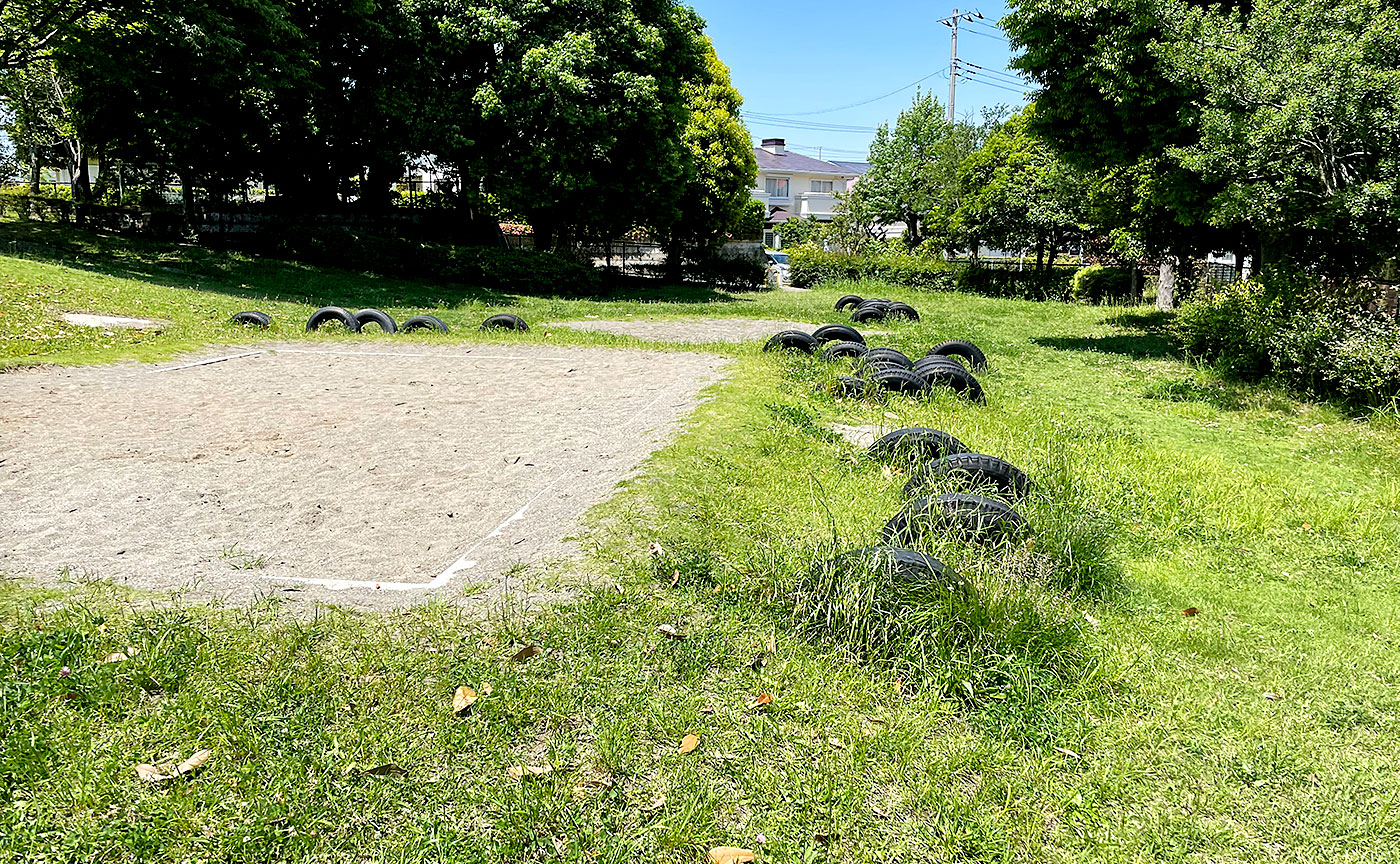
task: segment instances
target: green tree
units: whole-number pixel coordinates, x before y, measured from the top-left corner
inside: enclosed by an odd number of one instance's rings
[[[742,97],[732,85],[728,68],[721,62],[707,38],[703,72],[682,86],[688,118],[680,136],[684,149],[683,178],[672,201],[656,201],[647,224],[664,240],[671,277],[679,279],[682,260],[687,253],[706,258],[726,236],[737,233],[748,209],[757,169],[749,134],[740,117]]]
[[[908,109],[901,112],[892,130],[887,122],[878,128],[869,153],[870,170],[860,179],[864,197],[875,214],[886,224],[903,223],[905,228],[904,240],[910,249],[920,246],[929,225],[947,225],[959,202],[958,170],[963,160],[978,147],[981,137],[979,128],[966,123],[948,122],[938,101],[930,94],[918,92]]]
[[[1080,237],[1087,214],[1086,200],[1089,184],[1084,174],[1058,157],[1050,147],[1030,132],[1036,111],[1033,103],[990,135],[980,148],[964,160],[960,170],[960,183],[965,193],[955,219],[966,244],[975,250],[982,243],[1005,249],[1035,248],[1038,270],[1052,265],[1058,252]]]

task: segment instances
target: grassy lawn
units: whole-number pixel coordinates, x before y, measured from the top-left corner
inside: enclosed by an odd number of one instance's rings
[[[464,327],[499,309],[536,321],[645,313],[839,321],[831,302],[847,290],[912,301],[924,319],[870,340],[920,353],[941,338],[972,338],[992,357],[984,407],[953,399],[836,400],[817,391],[836,371],[808,358],[760,354],[757,344],[714,346],[736,360],[679,438],[590,518],[588,583],[574,603],[539,610],[506,605],[482,621],[440,603],[389,616],[326,608],[310,620],[282,615],[275,601],[247,610],[172,605],[93,581],[45,591],[12,579],[0,585],[0,847],[13,860],[699,860],[712,845],[746,846],[768,861],[1400,861],[1399,687],[1400,431],[1389,417],[1356,418],[1274,392],[1233,385],[1173,357],[1159,318],[1145,311],[1054,305],[846,284],[803,294],[682,295],[657,303],[505,297],[204,253],[64,235],[25,236],[74,247],[62,264],[0,256],[0,362],[16,364],[152,359],[204,343],[299,337],[300,323],[320,303],[429,311]],[[828,424],[937,427],[1024,468],[1038,484],[1023,508],[1032,536],[1010,547],[980,549],[943,535],[925,542],[970,584],[966,594],[895,592],[860,573],[835,586],[810,575],[815,561],[874,541],[901,501],[902,474],[861,458]],[[54,322],[57,309],[149,314],[172,323],[161,335],[82,336]],[[214,753],[200,774],[160,785],[137,779],[135,763],[181,759],[204,747]],[[265,337],[224,326],[228,314],[253,306],[293,322]],[[534,331],[511,339],[636,346],[623,336]],[[465,716],[452,715],[453,690],[465,684],[484,694]],[[550,770],[516,779],[512,766]]]

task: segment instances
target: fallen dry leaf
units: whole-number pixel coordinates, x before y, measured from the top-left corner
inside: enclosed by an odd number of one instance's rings
[[[701,706],[699,710],[701,714],[708,715],[712,715],[715,713],[715,709],[711,704],[706,704]]]
[[[766,693],[762,693],[751,703],[750,707],[755,708],[764,708],[772,704],[774,700],[773,695]]]
[[[177,766],[176,770],[178,775],[185,775],[190,774],[202,767],[212,755],[212,751],[207,749],[203,749],[196,752]]]
[[[839,738],[833,736],[828,738],[828,744],[833,747],[839,749],[845,749],[845,743]]]
[[[103,663],[117,663],[125,661],[129,659],[128,655],[122,652],[115,652],[110,654],[104,659]]]
[[[460,686],[454,691],[453,700],[453,713],[458,716],[462,716],[469,712],[478,699],[478,694],[471,687],[465,686]]]
[[[776,654],[776,639],[775,634],[770,634],[767,646],[767,651],[771,654]]]
[[[679,750],[680,754],[687,754],[695,750],[698,746],[700,742],[699,737],[693,734],[686,734],[682,740]]]
[[[162,782],[172,778],[173,775],[167,775],[160,769],[152,765],[143,763],[135,765],[135,771],[140,779],[150,782]]]
[[[512,661],[518,663],[525,662],[531,659],[541,653],[541,649],[539,646],[531,645],[522,649],[512,656]]]
[[[754,861],[756,856],[753,851],[737,847],[722,846],[713,848],[709,852],[708,858],[712,864],[743,864]]]
[[[611,788],[614,782],[609,778],[604,777],[602,778],[590,778],[579,781],[572,790],[575,797],[586,797],[588,794],[597,790]]]
[[[1052,749],[1062,754],[1075,759],[1079,759],[1080,755],[1073,751],[1062,747],[1056,746]]]
[[[1264,699],[1272,701],[1276,701],[1282,698],[1281,695],[1270,692],[1266,692],[1262,694]]]
[[[1182,610],[1182,614],[1187,617],[1193,617],[1199,614],[1199,609],[1195,607],[1190,607]]]
[[[480,690],[480,696],[485,697],[490,696],[493,692],[493,686],[489,683],[482,683]]]
[[[673,571],[673,574],[670,583],[670,587],[676,587],[679,581],[679,573],[678,569]]]
[[[402,767],[394,763],[388,763],[367,769],[362,773],[372,776],[405,777],[408,772]]]
[[[509,767],[507,770],[508,775],[517,780],[540,777],[552,773],[554,769],[550,766],[530,766],[518,765]]]
[[[164,782],[183,776],[191,775],[204,765],[212,755],[212,751],[205,749],[196,752],[176,766],[173,770],[168,772],[156,766],[144,763],[134,766],[139,778],[151,782]]]
[[[1303,530],[1309,532],[1313,530],[1311,525],[1305,521],[1302,525]]]
[[[661,809],[665,804],[667,800],[665,794],[659,794],[649,802],[645,809],[648,811],[655,811]]]
[[[658,632],[672,639],[684,639],[685,635],[680,632],[673,626],[669,624],[662,624],[657,627]]]

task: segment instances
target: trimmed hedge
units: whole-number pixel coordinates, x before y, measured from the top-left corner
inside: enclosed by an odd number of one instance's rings
[[[68,222],[72,221],[74,211],[73,202],[67,198],[29,195],[27,191],[17,192],[11,186],[0,193],[0,217],[9,212],[21,221],[35,220],[53,222]]]
[[[1105,302],[1116,303],[1142,302],[1141,289],[1137,296],[1133,296],[1132,273],[1131,269],[1093,264],[1080,269],[1074,274],[1070,283],[1070,295],[1074,300],[1100,304]]]
[[[1064,300],[1069,298],[1071,272],[1056,267],[1045,271],[1001,269],[948,263],[940,259],[891,252],[877,255],[849,255],[821,250],[811,246],[799,246],[788,250],[792,283],[798,287],[809,287],[830,281],[877,280],[920,290],[939,291],[957,290],[989,296],[1044,300]]]
[[[456,282],[482,287],[507,289],[524,293],[563,296],[591,296],[600,293],[602,285],[601,275],[593,268],[549,253],[500,248],[421,243],[413,240],[365,235],[342,229],[303,229],[283,232],[270,253],[315,265]]]
[[[892,253],[869,256],[848,255],[826,251],[810,246],[799,246],[788,249],[791,281],[795,287],[805,288],[829,281],[856,281],[864,279],[879,280],[923,290],[951,290],[956,287],[957,269],[940,260]]]

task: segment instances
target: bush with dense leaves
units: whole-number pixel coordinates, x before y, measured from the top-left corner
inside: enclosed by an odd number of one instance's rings
[[[273,254],[316,265],[374,272],[389,275],[436,279],[489,288],[499,288],[527,293],[560,296],[591,296],[600,292],[602,278],[594,268],[548,253],[493,247],[462,246],[423,243],[408,239],[365,235],[342,229],[306,229],[285,232],[278,238]]]
[[[1364,404],[1385,404],[1400,396],[1400,327],[1390,317],[1368,311],[1353,298],[1329,297],[1271,288],[1257,282],[1235,283],[1184,303],[1170,329],[1189,356],[1212,362],[1227,373],[1254,379],[1272,375],[1284,384],[1302,392]]]
[[[968,266],[959,273],[956,286],[958,290],[993,297],[1062,301],[1068,299],[1071,274],[1067,270],[1058,268],[1018,270],[977,266]]]
[[[831,281],[856,281],[864,279],[878,280],[922,290],[953,290],[956,286],[956,268],[941,260],[891,252],[875,255],[850,255],[822,250],[812,246],[798,246],[789,250],[790,277],[793,285],[804,288]]]
[[[1108,267],[1098,264],[1092,264],[1077,271],[1072,278],[1070,284],[1070,295],[1074,300],[1091,302],[1095,304],[1141,302],[1142,298],[1139,290],[1138,296],[1133,296],[1132,271],[1126,268]]]

